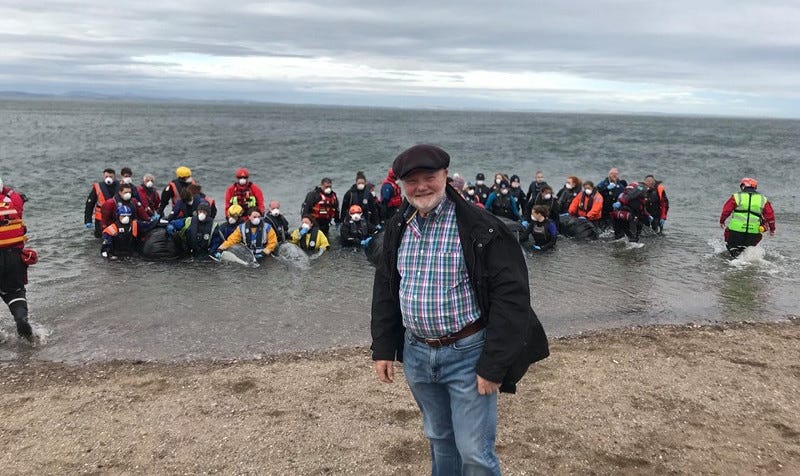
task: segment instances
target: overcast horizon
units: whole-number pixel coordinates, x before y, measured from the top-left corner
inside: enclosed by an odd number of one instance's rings
[[[675,1],[665,5],[609,0],[589,2],[507,2],[491,5],[475,1],[441,2],[437,4],[372,2],[366,7],[352,0],[252,3],[234,0],[223,6],[214,1],[162,1],[152,6],[124,0],[113,4],[91,0],[78,6],[57,0],[33,0],[15,5],[0,5],[0,90],[56,95],[71,91],[195,100],[219,100],[384,107],[683,114],[800,118],[800,3],[727,1]]]

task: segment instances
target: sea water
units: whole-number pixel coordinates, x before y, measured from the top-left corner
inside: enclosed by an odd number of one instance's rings
[[[100,257],[99,243],[83,225],[83,208],[92,183],[101,178],[104,167],[132,167],[137,184],[144,173],[154,173],[159,188],[173,178],[177,165],[188,165],[207,194],[220,203],[237,167],[247,167],[268,200],[277,199],[293,227],[297,225],[303,196],[327,175],[341,199],[361,169],[374,184],[381,181],[396,154],[416,142],[438,143],[452,155],[450,171],[472,180],[481,171],[491,180],[495,172],[521,175],[525,188],[538,169],[557,191],[568,174],[599,182],[614,165],[629,182],[651,173],[664,182],[671,206],[665,234],[643,233],[640,245],[632,246],[605,238],[591,243],[560,239],[555,252],[526,257],[534,308],[551,337],[620,326],[714,321],[777,320],[798,314],[800,215],[797,208],[800,122],[784,120],[345,108],[300,106],[29,100],[0,102],[0,174],[6,183],[30,197],[24,212],[32,247],[40,253],[40,263],[30,269],[29,313],[47,342],[34,348],[16,342],[10,312],[0,311],[6,342],[0,345],[0,359],[28,358],[60,360],[243,358],[270,353],[368,344],[373,270],[362,253],[339,248],[337,232],[332,232],[333,251],[300,267],[291,260],[267,260],[259,269],[214,263],[125,261],[110,262]],[[735,261],[726,256],[718,221],[720,210],[743,176],[753,176],[775,208],[778,233]]]

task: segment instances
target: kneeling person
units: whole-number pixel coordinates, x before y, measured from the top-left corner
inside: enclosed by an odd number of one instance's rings
[[[199,205],[191,217],[174,220],[169,223],[167,227],[168,235],[177,234],[178,239],[184,250],[194,257],[199,258],[207,258],[209,254],[211,241],[212,231],[214,224],[211,216],[212,208],[208,203],[204,202]]]
[[[126,258],[132,256],[138,240],[139,234],[138,220],[132,218],[133,212],[130,207],[123,205],[116,208],[116,217],[115,222],[104,228],[102,235],[101,255],[106,258]]]
[[[248,220],[244,223],[240,224],[231,234],[219,247],[218,255],[224,250],[236,244],[243,244],[252,251],[256,259],[261,259],[273,253],[277,245],[277,237],[274,231],[270,225],[262,220],[261,212],[256,207],[249,209]]]
[[[533,238],[534,243],[531,247],[531,251],[536,252],[542,252],[554,248],[558,237],[557,227],[554,221],[548,217],[549,213],[549,208],[545,205],[535,205],[531,211],[531,223],[523,222],[523,226],[527,225],[520,236],[520,242],[526,242],[529,236]]]
[[[371,236],[376,231],[374,226],[367,220],[363,219],[362,208],[358,205],[353,205],[348,209],[349,213],[344,218],[340,235],[342,247],[356,247],[360,246],[362,242]]]
[[[293,230],[289,241],[294,244],[298,245],[302,249],[308,253],[315,252],[322,252],[330,247],[329,242],[326,236],[317,225],[313,216],[309,215],[304,215],[301,220],[301,226],[297,229]]]

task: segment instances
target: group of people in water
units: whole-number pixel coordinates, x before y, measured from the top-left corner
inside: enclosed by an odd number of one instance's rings
[[[301,206],[301,219],[296,228],[291,228],[277,200],[266,202],[261,188],[251,180],[247,168],[236,169],[234,183],[227,188],[223,204],[224,220],[215,224],[218,213],[217,202],[205,194],[187,166],[175,169],[175,177],[162,189],[156,188],[153,174],[145,174],[140,185],[134,185],[132,169],[122,168],[119,179],[113,169],[104,169],[102,180],[94,183],[85,204],[84,224],[102,239],[101,254],[106,257],[127,257],[140,250],[148,240],[175,245],[175,254],[220,260],[222,252],[238,244],[250,249],[257,260],[276,253],[282,243],[293,243],[309,254],[320,254],[330,247],[331,224],[336,226],[342,247],[367,247],[374,236],[401,206],[403,199],[398,181],[391,169],[379,185],[368,182],[363,172],[358,172],[353,183],[340,201],[330,178],[324,178],[307,195]],[[604,229],[613,229],[615,239],[627,238],[630,242],[638,241],[644,226],[660,235],[668,221],[669,201],[664,184],[651,175],[630,183],[621,177],[618,168],[611,168],[606,176],[596,183],[570,174],[557,191],[545,181],[544,174],[538,170],[525,191],[519,176],[495,173],[493,183],[487,183],[484,173],[477,174],[473,183],[454,173],[447,181],[465,200],[496,215],[517,232],[523,247],[535,254],[554,249],[559,235],[595,240]],[[724,237],[734,257],[745,246],[753,246],[767,227],[774,233],[774,216],[770,203],[755,191],[755,180],[747,178],[741,182],[741,193],[733,195],[725,207],[720,222],[733,215]]]

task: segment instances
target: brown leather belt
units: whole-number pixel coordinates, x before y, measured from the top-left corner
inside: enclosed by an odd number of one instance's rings
[[[459,340],[472,335],[476,333],[485,327],[483,320],[478,319],[455,333],[437,338],[423,338],[412,334],[415,340],[426,344],[433,348],[437,348],[449,345]]]

